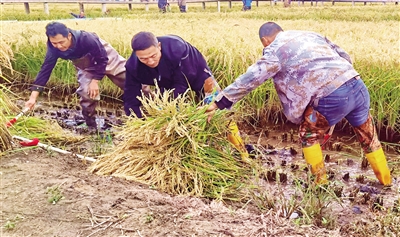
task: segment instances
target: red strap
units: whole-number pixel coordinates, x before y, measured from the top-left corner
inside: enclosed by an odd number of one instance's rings
[[[19,143],[23,146],[34,146],[38,145],[39,141],[38,138],[34,138],[30,141],[22,141]]]

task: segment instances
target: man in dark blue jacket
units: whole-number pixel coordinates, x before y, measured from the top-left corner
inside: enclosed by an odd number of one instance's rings
[[[125,58],[119,55],[112,46],[100,38],[94,33],[69,29],[64,24],[57,22],[51,22],[46,27],[46,34],[48,38],[47,45],[47,53],[43,64],[31,88],[32,92],[29,100],[26,102],[25,107],[32,109],[33,108],[40,93],[49,80],[51,73],[57,62],[58,58],[72,61],[77,70],[79,86],[77,93],[80,97],[80,104],[82,108],[82,113],[88,127],[96,128],[95,113],[95,108],[100,98],[98,82],[106,75],[113,83],[123,90],[125,79]]]
[[[215,96],[221,90],[218,84],[214,78],[202,54],[192,45],[176,35],[171,35],[156,37],[150,32],[139,32],[132,38],[131,45],[133,50],[132,54],[126,63],[126,77],[124,99],[124,108],[127,115],[130,115],[132,111],[140,118],[143,116],[140,109],[141,103],[138,97],[141,96],[142,84],[147,85],[155,85],[155,79],[160,91],[174,89],[173,93],[175,97],[186,92],[189,89],[195,92],[199,98],[204,100],[205,104],[212,101],[211,97]],[[227,137],[241,153],[243,159],[247,159],[248,155],[237,129],[236,123],[231,121],[230,126],[232,133]]]
[[[132,110],[138,117],[142,117],[140,109],[141,103],[137,97],[141,95],[141,84],[151,85],[155,85],[154,81],[156,78],[158,86],[161,90],[170,89],[174,89],[174,97],[183,94],[189,88],[194,91],[201,99],[215,91],[219,91],[220,88],[212,75],[208,66],[202,54],[193,46],[178,36],[171,35],[156,37],[150,32],[140,32],[132,38],[132,46],[133,52],[126,64],[126,79],[124,98],[124,105],[126,114],[130,115]]]

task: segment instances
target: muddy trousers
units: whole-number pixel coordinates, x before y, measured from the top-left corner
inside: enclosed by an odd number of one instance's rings
[[[249,155],[242,139],[237,125],[235,121],[231,120],[227,123],[227,124],[229,131],[228,135],[227,136],[228,140],[239,152],[243,161],[247,163],[250,163]],[[209,104],[214,101],[215,98],[221,90],[218,84],[214,78],[212,77],[208,77],[210,78],[206,79],[203,88],[204,96],[203,103],[205,104]]]
[[[95,99],[91,99],[88,93],[89,85],[92,80],[91,74],[83,70],[78,69],[78,77],[79,87],[76,92],[80,97],[80,103],[82,110],[82,114],[88,127],[97,128],[96,119],[95,117],[96,113],[96,107],[100,98],[99,94]],[[106,75],[112,82],[122,90],[124,89],[125,77],[125,72],[116,75],[112,75],[106,74]]]
[[[319,141],[323,140],[325,133],[329,130],[330,126],[328,122],[324,116],[310,106],[306,110],[304,114],[304,119],[300,126],[299,132],[299,136],[303,149],[303,153],[307,163],[311,166],[311,172],[315,175],[317,183],[323,183],[327,182],[326,172],[323,159],[322,152]],[[387,162],[380,143],[377,136],[376,130],[371,114],[368,114],[367,120],[359,126],[353,128],[356,135],[376,176],[381,183],[385,185],[390,185],[391,183],[390,172],[387,166]]]
[[[355,76],[344,83],[338,88],[327,96],[313,101],[305,111],[303,116],[303,121],[300,126],[299,135],[303,148],[304,156],[308,164],[312,166],[312,173],[316,175],[317,182],[326,182],[326,174],[319,140],[323,138],[329,127],[338,123],[344,118],[351,124],[371,166],[376,176],[382,184],[387,185],[391,183],[390,173],[388,168],[386,159],[376,133],[376,129],[371,115],[369,111],[370,107],[370,98],[368,90],[360,76]]]
[[[178,0],[178,4],[180,12],[186,12],[186,0]]]

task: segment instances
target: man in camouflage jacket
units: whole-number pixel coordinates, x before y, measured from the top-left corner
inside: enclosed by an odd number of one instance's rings
[[[240,76],[217,96],[215,103],[210,105],[207,111],[211,120],[213,110],[229,108],[271,77],[283,108],[283,112],[289,121],[300,125],[300,137],[306,162],[310,165],[318,183],[325,183],[327,179],[322,153],[319,141],[327,130],[344,118],[353,126],[359,140],[368,160],[380,182],[385,185],[391,184],[390,173],[387,166],[387,162],[380,143],[377,137],[376,130],[369,112],[370,106],[370,98],[369,93],[359,74],[354,68],[348,54],[342,49],[322,35],[313,32],[303,31],[283,31],[281,27],[273,22],[267,22],[260,27],[259,36],[264,48],[262,57],[255,63],[249,67],[246,73]]]

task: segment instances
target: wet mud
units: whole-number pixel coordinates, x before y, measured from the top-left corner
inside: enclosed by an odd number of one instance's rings
[[[96,116],[97,130],[94,130],[87,127],[79,105],[73,106],[68,104],[52,103],[54,104],[42,103],[31,113],[31,116],[38,116],[44,119],[50,119],[54,120],[63,128],[77,133],[78,134],[90,134],[94,132],[101,132],[112,131],[114,126],[122,125],[123,121],[122,120],[123,111],[121,109],[105,108],[100,107],[100,108],[96,110]]]

